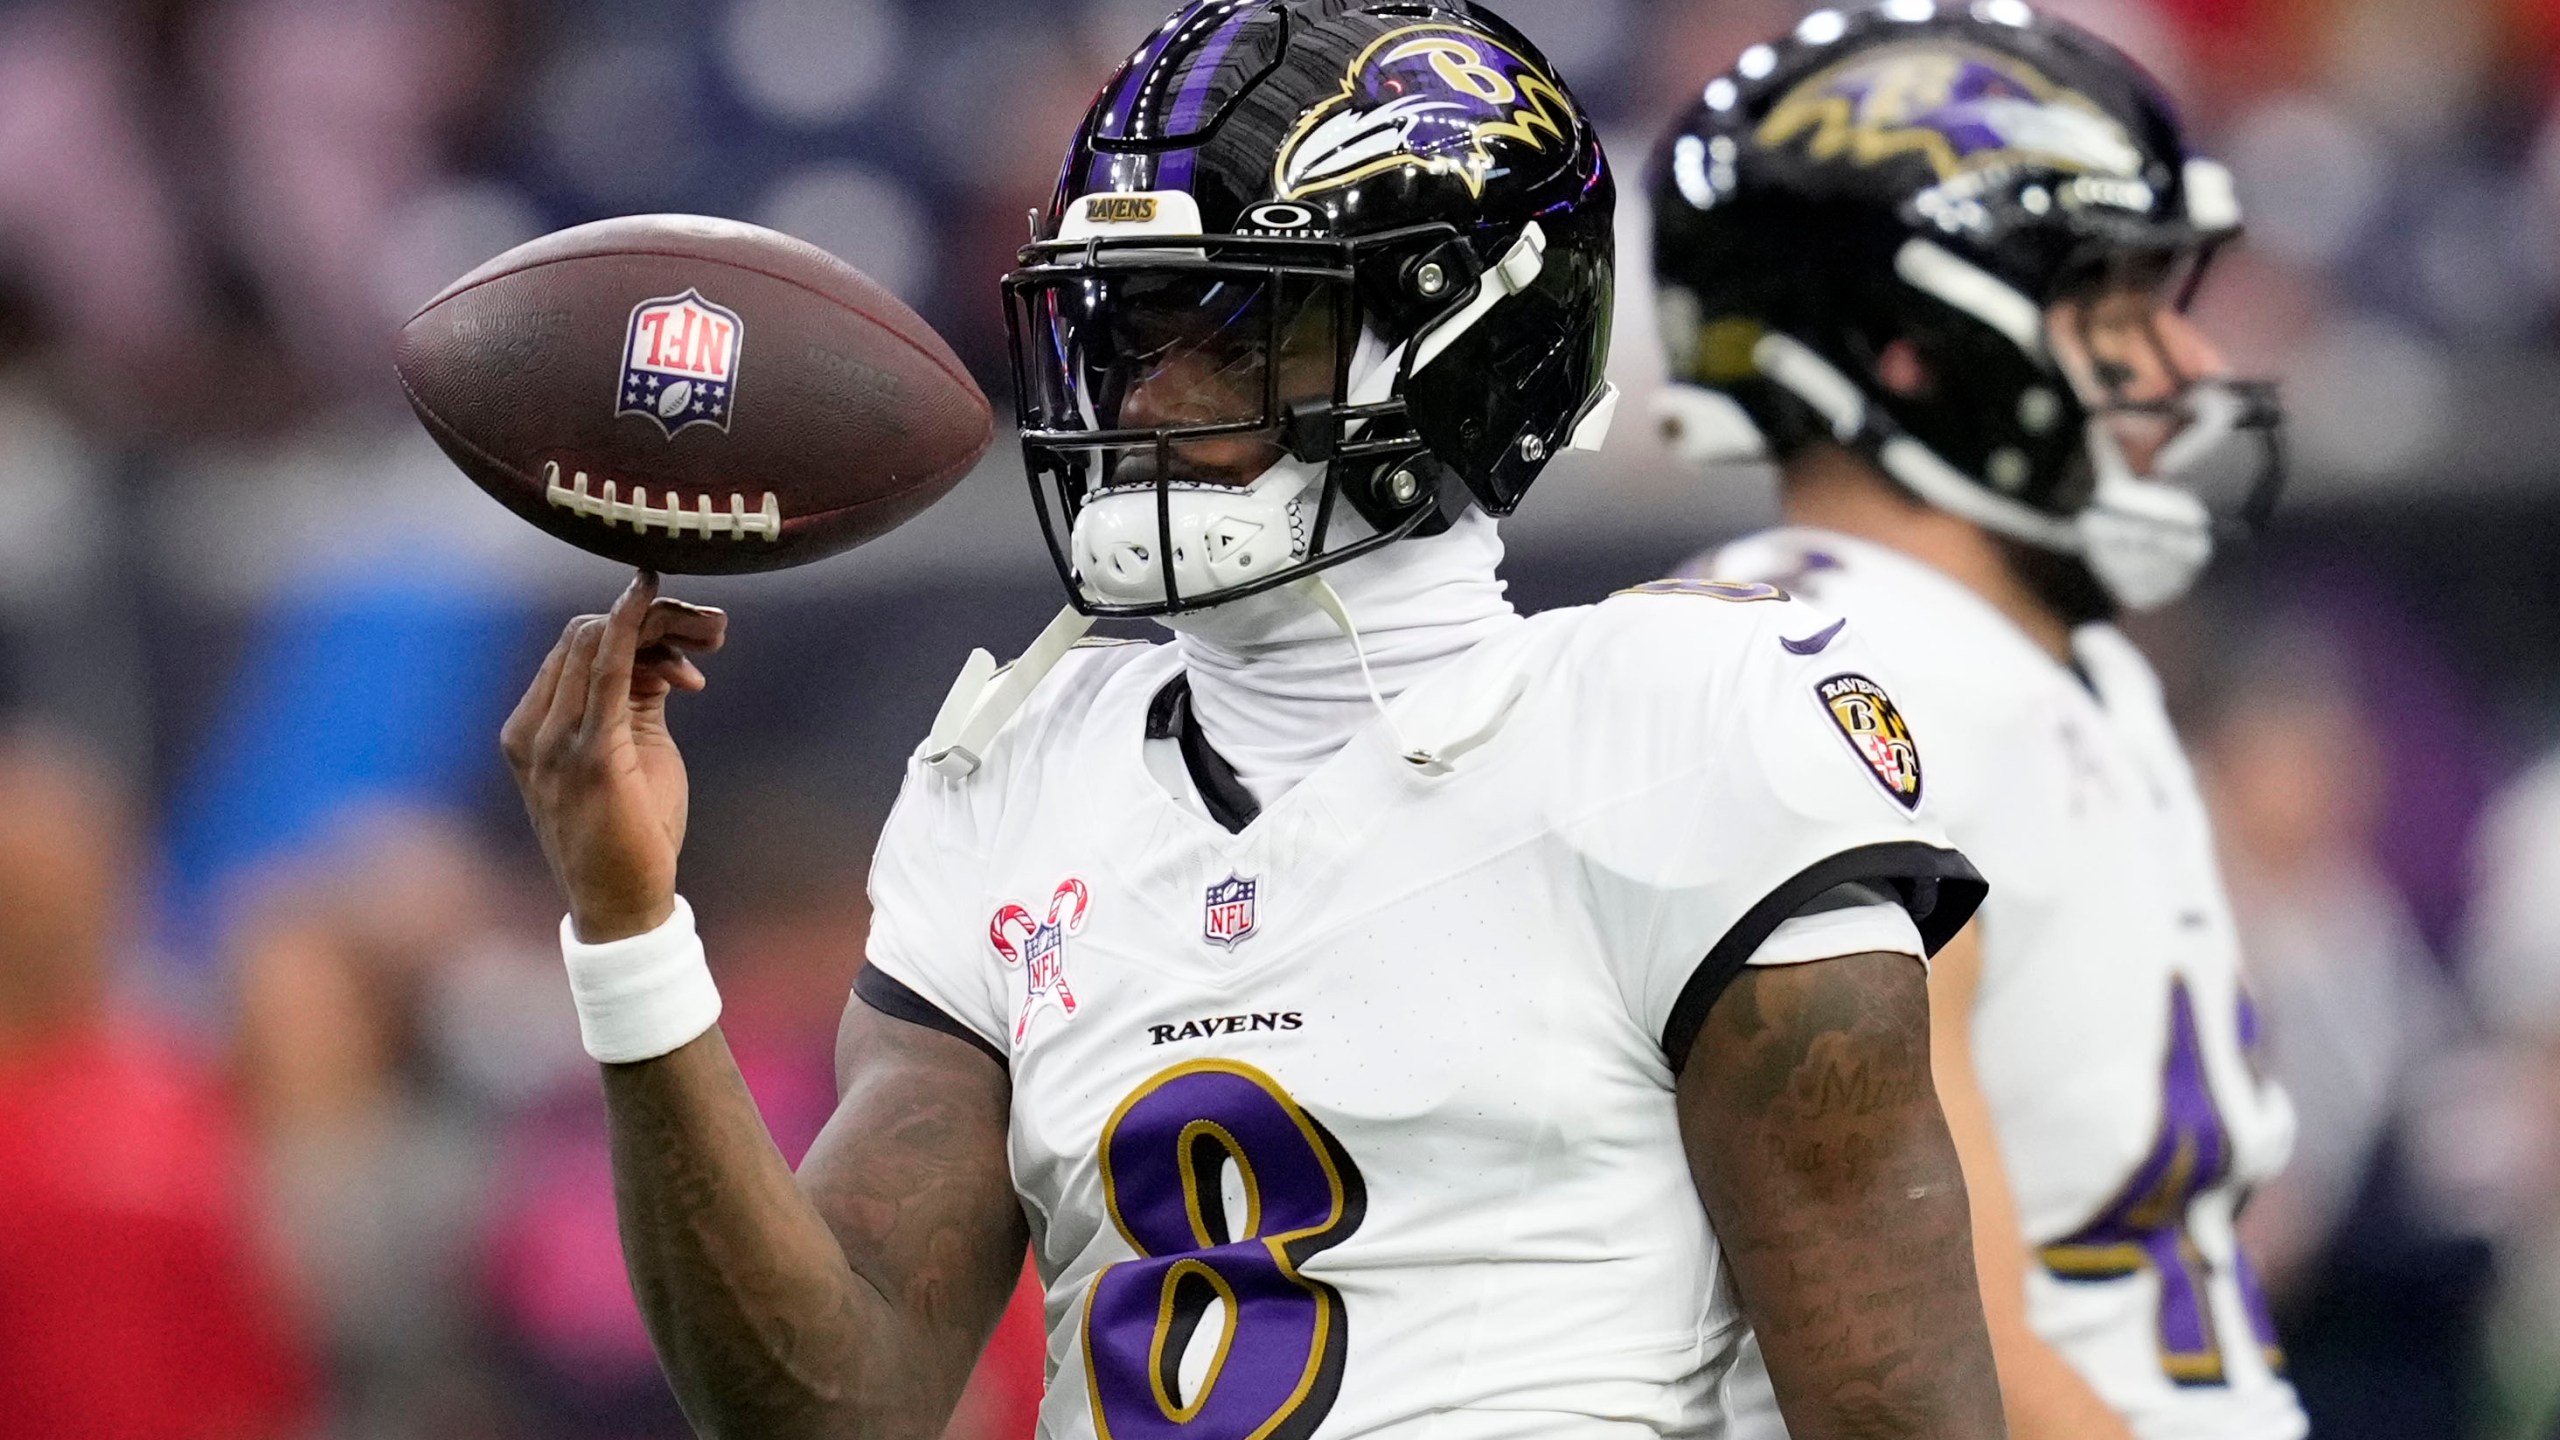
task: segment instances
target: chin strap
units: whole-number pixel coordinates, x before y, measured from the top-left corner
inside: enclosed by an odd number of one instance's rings
[[[1406,738],[1378,688],[1358,630],[1338,593],[1320,573],[1303,582],[1302,590],[1317,607],[1333,620],[1351,645],[1367,692],[1403,758],[1428,773],[1446,773],[1446,767],[1436,756],[1415,746]]]
[[[1071,607],[1061,611],[1016,662],[1002,668],[984,648],[973,651],[938,712],[923,754],[924,762],[945,779],[966,779],[977,772],[995,738],[1057,665],[1089,633],[1094,621]],[[1519,678],[1487,708],[1473,732],[1433,749],[1414,744],[1397,721],[1378,686],[1357,627],[1341,597],[1323,575],[1304,580],[1299,588],[1340,630],[1353,649],[1367,693],[1404,760],[1428,776],[1453,774],[1455,763],[1493,737],[1525,689],[1525,676]]]
[[[1493,738],[1527,688],[1526,675],[1515,676],[1510,685],[1484,703],[1480,699],[1473,729],[1436,747],[1416,745],[1400,725],[1377,685],[1358,630],[1340,596],[1321,574],[1304,581],[1302,591],[1335,623],[1352,646],[1368,694],[1402,759],[1426,776],[1439,777],[1454,773],[1457,762]]]
[[[984,648],[973,651],[936,716],[924,754],[925,763],[945,778],[962,779],[976,773],[997,734],[1065,656],[1089,633],[1094,621],[1070,606],[1059,613],[1015,663],[1002,669]]]

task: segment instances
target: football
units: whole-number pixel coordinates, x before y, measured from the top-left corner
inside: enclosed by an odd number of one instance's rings
[[[623,217],[560,231],[509,251],[450,285],[401,329],[395,365],[409,403],[439,446],[481,488],[544,532],[616,561],[675,574],[739,574],[805,565],[878,537],[932,505],[975,465],[993,441],[992,407],[945,342],[901,300],[823,250],[767,229],[704,216]]]

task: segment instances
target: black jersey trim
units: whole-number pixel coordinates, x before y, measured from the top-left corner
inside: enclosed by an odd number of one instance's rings
[[[1843,908],[1830,900],[1843,887],[1870,885],[1883,887],[1910,912],[1929,954],[1934,955],[1965,926],[1987,893],[1988,885],[1960,852],[1910,840],[1843,851],[1806,869],[1772,890],[1716,943],[1684,986],[1665,1025],[1661,1043],[1676,1075],[1681,1070],[1712,1007],[1749,959],[1780,925],[1796,915]]]
[[[1796,918],[1870,906],[1902,903],[1899,893],[1888,885],[1871,880],[1862,879],[1836,886],[1807,902],[1794,912]]]
[[[1188,676],[1177,676],[1160,690],[1149,705],[1146,736],[1152,740],[1175,739],[1186,768],[1211,819],[1232,834],[1239,834],[1261,814],[1261,805],[1240,780],[1230,763],[1217,753],[1202,734],[1193,713]]]
[[[885,1016],[947,1034],[968,1043],[1009,1071],[1009,1057],[986,1038],[877,966],[865,965],[857,974],[853,987],[856,998]]]

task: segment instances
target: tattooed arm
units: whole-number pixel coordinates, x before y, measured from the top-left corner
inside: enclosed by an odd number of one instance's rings
[[[1017,1281],[1028,1234],[1008,1175],[1004,1137],[1009,1086],[1001,1069],[965,1043],[853,1002],[839,1038],[842,1103],[794,1179],[768,1135],[718,1030],[661,1061],[605,1068],[624,1253],[658,1353],[689,1420],[704,1437],[809,1438],[938,1436]]]
[[[1997,1378],[1973,1266],[1967,1202],[1958,1158],[1932,1088],[1926,972],[1908,956],[1869,954],[1804,965],[1746,968],[1717,1001],[1695,1041],[1678,1086],[1680,1123],[1695,1181],[1733,1270],[1741,1302],[1758,1335],[1792,1440],[1879,1437],[1988,1440],[2005,1435]]]
[[[799,1440],[938,1436],[1010,1294],[1026,1243],[1026,1228],[1009,1180],[1005,1143],[1009,1087],[1002,1068],[964,1042],[872,1011],[857,1000],[847,1013],[838,1051],[842,1103],[795,1180],[768,1133],[718,1029],[654,1061],[605,1067],[617,1201],[626,1260],[655,1346],[689,1420],[706,1437]],[[648,934],[675,914],[675,873],[690,806],[686,770],[666,724],[669,696],[708,684],[695,660],[725,643],[726,616],[659,596],[657,576],[640,573],[608,614],[571,620],[503,730],[502,747],[581,940],[596,944]]]

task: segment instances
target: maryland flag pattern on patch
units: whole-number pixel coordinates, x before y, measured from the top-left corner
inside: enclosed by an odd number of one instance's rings
[[[1863,675],[1848,672],[1819,682],[1816,693],[1841,734],[1890,798],[1907,810],[1916,811],[1922,798],[1923,780],[1921,761],[1910,728],[1899,708],[1883,688]]]

